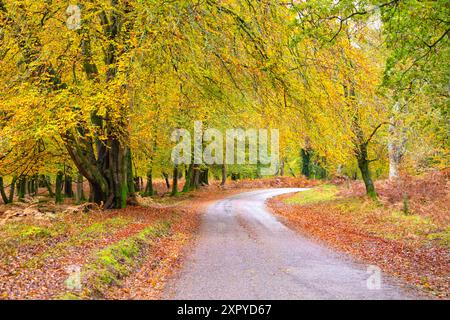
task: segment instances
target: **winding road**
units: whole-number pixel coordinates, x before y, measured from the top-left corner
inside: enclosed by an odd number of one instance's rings
[[[307,189],[286,188],[262,190],[238,194],[219,201],[210,206],[204,216],[197,244],[186,260],[181,270],[167,285],[164,294],[164,299],[239,299],[411,299],[415,298],[399,284],[381,273],[381,288],[368,289],[368,277],[377,276],[369,266],[354,262],[348,256],[337,253],[323,245],[314,242],[289,229],[266,209],[265,202],[269,198],[283,194],[302,191]],[[376,285],[379,278],[371,278],[374,282],[369,282]]]

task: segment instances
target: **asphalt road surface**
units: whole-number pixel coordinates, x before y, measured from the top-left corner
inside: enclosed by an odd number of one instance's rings
[[[217,202],[210,206],[203,218],[198,241],[179,272],[168,284],[164,293],[164,299],[238,299],[411,299],[415,299],[410,291],[405,290],[404,286],[383,274],[379,274],[376,267],[357,263],[347,256],[336,252],[289,229],[266,209],[265,200],[281,194],[302,191],[306,189],[284,188],[286,189],[270,189],[238,194]]]

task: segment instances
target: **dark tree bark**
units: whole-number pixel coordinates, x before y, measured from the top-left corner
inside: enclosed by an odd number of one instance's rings
[[[153,196],[155,193],[153,186],[152,175],[152,169],[149,169],[147,173],[147,183],[146,188],[144,194],[144,196]]]
[[[18,197],[19,200],[23,200],[25,198],[26,190],[26,184],[27,180],[25,176],[21,176],[18,181],[17,187]]]
[[[200,186],[200,166],[196,164],[194,164],[193,167],[193,174],[192,179],[191,188],[194,189],[194,190],[199,188]]]
[[[169,179],[169,174],[168,174],[164,172],[162,173],[166,184],[167,189],[170,190],[171,187]]]
[[[179,179],[178,165],[175,165],[173,171],[173,177],[172,190],[171,194],[172,196],[176,196],[178,193],[178,177]]]
[[[38,184],[38,176],[39,175],[35,174],[28,179],[27,184],[27,190],[29,195],[36,196],[37,194],[39,185]]]
[[[64,177],[64,194],[66,198],[71,198],[75,195],[74,194],[72,186],[72,176],[66,174]]]
[[[63,202],[63,197],[62,193],[63,185],[63,180],[64,174],[62,171],[58,171],[56,178],[55,189],[55,203],[59,204]]]
[[[182,192],[188,192],[192,190],[193,172],[193,164],[190,164],[187,169],[185,175],[185,184],[183,188]]]
[[[135,192],[139,192],[142,191],[142,181],[141,177],[134,177],[134,186]]]
[[[200,171],[200,184],[203,185],[209,185],[209,170],[210,169],[206,168]]]
[[[310,168],[311,162],[311,151],[307,149],[301,149],[302,167],[301,171],[302,175],[303,175],[309,179],[311,176]]]
[[[222,171],[222,179],[221,184],[223,187],[226,183],[227,177],[227,170],[225,162],[221,167]]]
[[[55,183],[55,203],[57,203],[58,204],[63,202],[63,198],[64,180],[64,174],[62,171],[58,171],[56,176]]]

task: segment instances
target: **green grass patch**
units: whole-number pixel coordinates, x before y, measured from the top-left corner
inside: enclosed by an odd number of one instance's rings
[[[12,222],[14,223],[9,223],[3,226],[0,231],[0,241],[3,241],[11,239],[17,239],[23,241],[31,240],[29,241],[37,240],[54,236],[64,231],[65,229],[63,224],[55,224],[51,226],[44,226],[25,223],[19,222]]]
[[[79,231],[70,235],[67,240],[60,242],[44,251],[26,262],[25,267],[32,268],[42,266],[48,258],[57,256],[64,252],[68,247],[81,246],[87,243],[106,236],[119,230],[130,223],[132,220],[119,217],[110,218],[100,222],[93,223],[87,227],[82,225],[76,226],[74,227]]]
[[[291,197],[284,200],[285,204],[295,204],[306,205],[313,204],[321,202],[331,201],[337,199],[338,188],[333,185],[322,185],[306,191],[300,192]]]
[[[428,234],[428,239],[433,241],[437,241],[443,246],[450,248],[450,227],[447,227],[447,228],[441,231],[436,232]]]
[[[90,263],[84,266],[82,270],[82,282],[85,289],[78,295],[84,298],[102,298],[111,286],[119,284],[121,280],[127,276],[141,264],[143,260],[143,253],[152,243],[155,239],[169,235],[170,229],[170,222],[164,221],[146,228],[139,233],[133,236],[106,247],[94,253]]]

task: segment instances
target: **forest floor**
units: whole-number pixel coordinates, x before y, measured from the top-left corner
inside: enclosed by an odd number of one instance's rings
[[[151,198],[139,198],[140,205],[121,210],[102,211],[94,206],[81,210],[68,199],[64,205],[57,206],[41,195],[36,198],[27,198],[27,203],[18,203],[0,206],[0,299],[157,299],[163,289],[166,279],[180,264],[183,253],[196,236],[201,216],[212,201],[250,189],[289,186],[312,186],[318,182],[289,178],[278,179],[246,180],[231,182],[224,188],[214,183],[197,191],[175,197],[168,196],[165,185],[161,180],[155,183],[159,195]]]
[[[448,173],[435,172],[421,177],[404,177],[395,181],[378,181],[376,185],[379,195],[379,202],[374,202],[365,198],[363,185],[355,181],[341,181],[337,185],[325,185],[294,195],[285,195],[269,200],[269,206],[287,226],[314,240],[325,244],[338,251],[347,253],[360,260],[377,266],[385,272],[401,279],[434,297],[450,298],[450,198]]]

